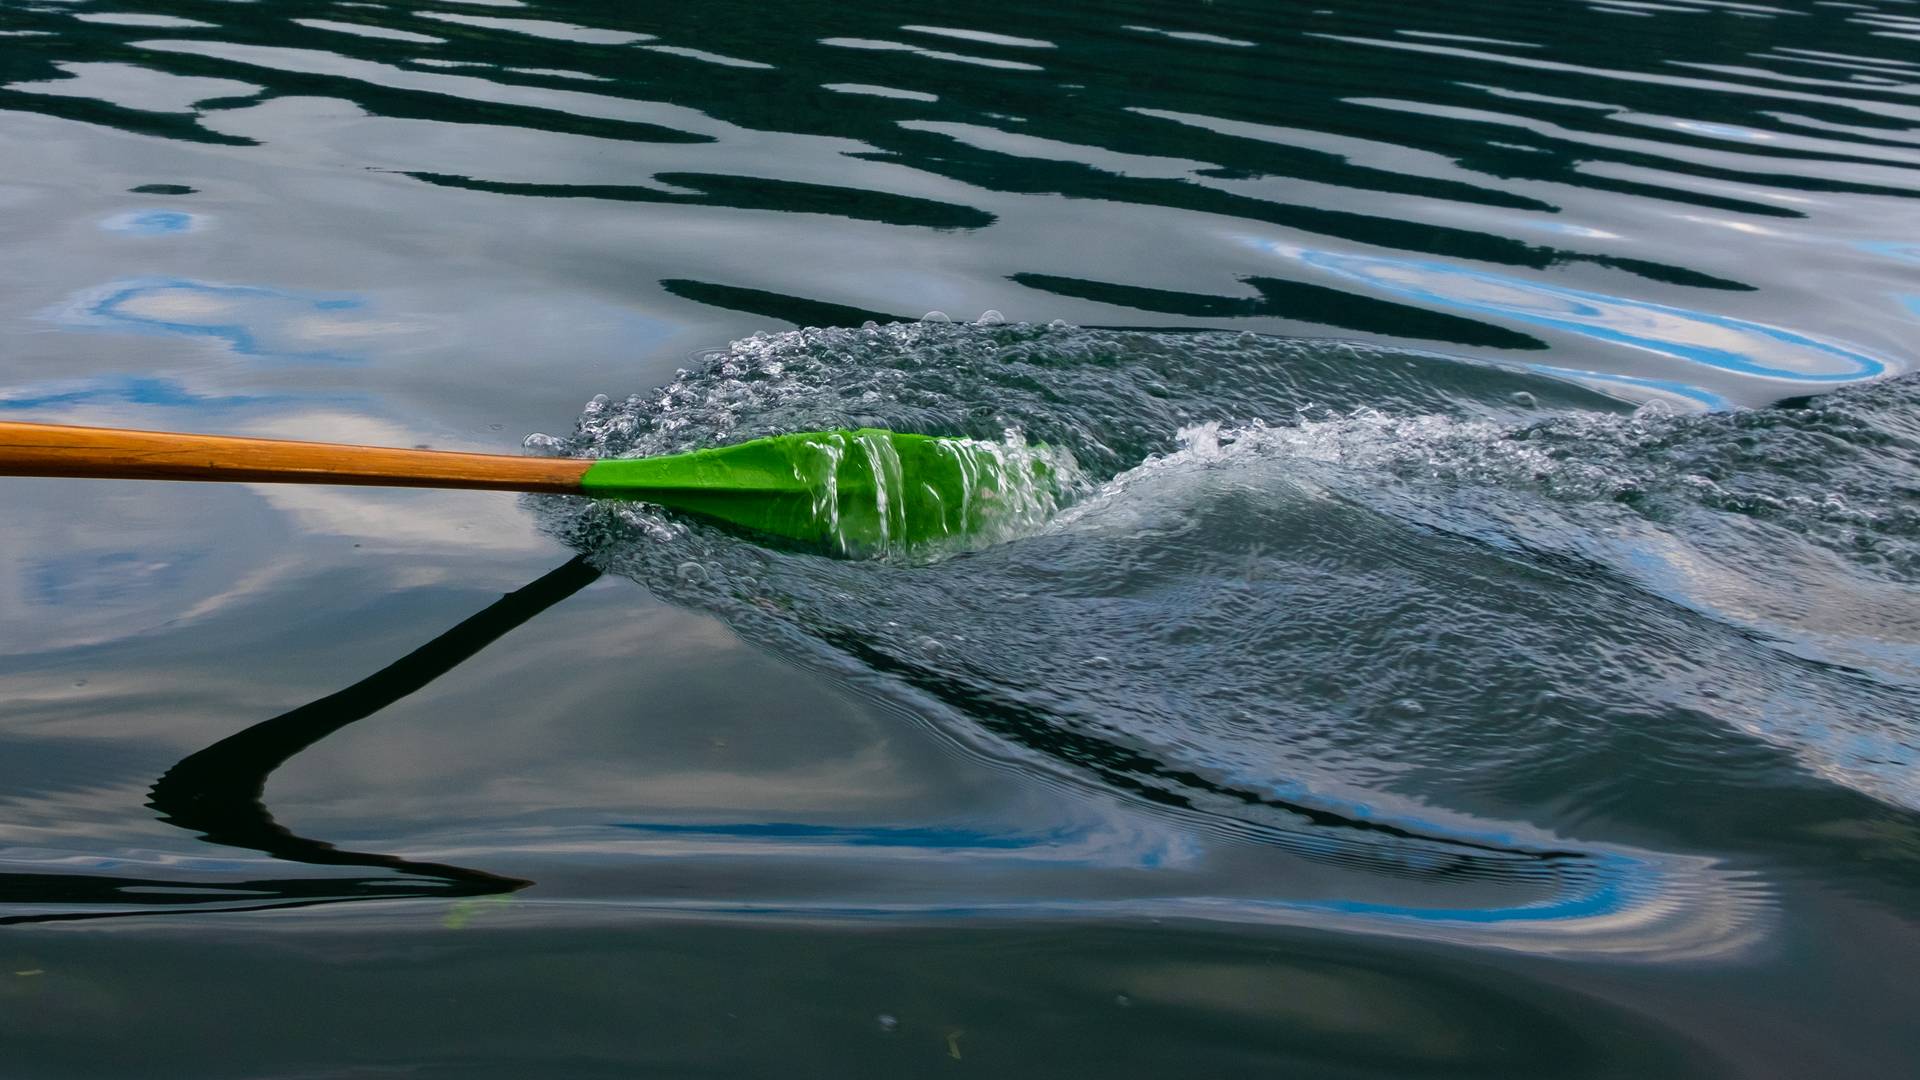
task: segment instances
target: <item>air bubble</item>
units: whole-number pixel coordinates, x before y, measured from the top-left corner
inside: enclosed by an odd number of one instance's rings
[[[920,322],[935,323],[952,323],[951,317],[942,311],[936,310],[932,310],[924,314],[921,318]]]
[[[567,457],[567,444],[564,440],[548,434],[536,432],[528,435],[523,441],[522,446],[530,455],[545,457]]]
[[[976,321],[976,325],[1000,325],[1006,323],[1006,318],[1000,311],[993,309],[988,309],[981,314]]]

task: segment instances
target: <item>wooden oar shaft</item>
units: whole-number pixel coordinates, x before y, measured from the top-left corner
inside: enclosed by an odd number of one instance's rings
[[[198,481],[228,481],[505,490],[568,493],[577,492],[589,461],[374,447],[340,444],[23,423],[0,422],[0,475]]]

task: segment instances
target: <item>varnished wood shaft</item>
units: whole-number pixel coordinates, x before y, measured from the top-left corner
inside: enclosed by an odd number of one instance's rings
[[[341,444],[22,423],[0,422],[0,475],[58,477],[263,482],[505,490],[566,493],[575,492],[590,461],[373,447]]]

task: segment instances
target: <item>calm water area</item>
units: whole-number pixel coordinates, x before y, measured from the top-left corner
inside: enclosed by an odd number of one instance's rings
[[[1920,1071],[1920,375],[1920,5],[1908,0],[1531,0],[1119,3],[0,0],[0,418],[514,453],[635,456],[844,425],[1040,443],[1072,463],[1065,505],[971,546],[852,560],[779,545],[636,505],[518,494],[0,478],[0,1077],[1887,1077]]]

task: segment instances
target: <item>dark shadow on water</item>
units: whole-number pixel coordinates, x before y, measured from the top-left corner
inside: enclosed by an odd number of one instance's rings
[[[268,779],[281,765],[320,740],[420,690],[508,633],[597,579],[601,572],[579,556],[511,593],[383,669],[353,685],[236,733],[179,761],[152,785],[149,804],[164,820],[216,844],[259,851],[281,860],[320,866],[368,867],[403,875],[257,879],[203,883],[173,879],[64,874],[0,874],[0,903],[42,906],[147,905],[137,910],[59,912],[0,917],[0,925],[159,914],[182,910],[198,913],[297,907],[375,899],[472,897],[513,892],[533,882],[468,868],[377,853],[342,850],[326,842],[299,836],[278,823],[261,800]]]
[[[1548,347],[1539,338],[1483,322],[1307,283],[1254,276],[1243,280],[1258,296],[1232,297],[1143,287],[1042,274],[1021,272],[1010,276],[1010,280],[1033,289],[1140,310],[1198,318],[1276,316],[1352,330],[1375,332],[1386,325],[1419,326],[1419,336],[1433,340],[1491,348],[1538,350]]]
[[[628,184],[546,184],[506,182],[413,170],[403,175],[438,186],[534,198],[584,198],[610,201],[706,205],[746,210],[823,214],[846,219],[947,230],[981,229],[994,223],[996,216],[977,208],[916,197],[830,185],[759,178],[680,172],[663,172],[652,175],[653,187]],[[683,190],[663,190],[661,183]]]
[[[741,287],[686,279],[664,279],[659,283],[665,291],[675,296],[716,307],[787,321],[801,327],[858,326],[868,321],[879,323],[912,322],[913,318],[887,314],[854,307]]]

